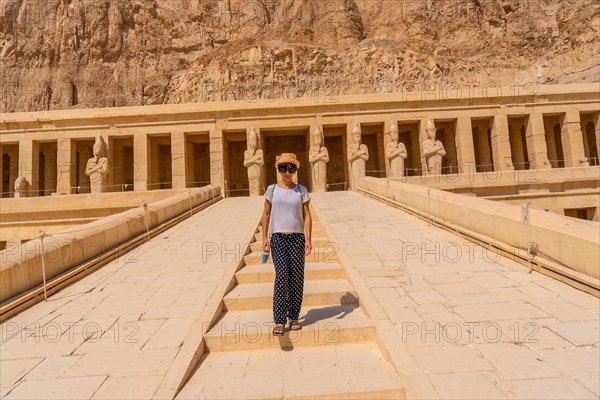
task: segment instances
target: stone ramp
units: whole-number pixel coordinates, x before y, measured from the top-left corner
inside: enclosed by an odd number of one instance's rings
[[[348,280],[318,219],[317,214],[313,211],[315,252],[312,259],[307,260],[303,305],[300,317],[304,329],[290,332],[288,326],[283,337],[272,337],[273,320],[272,305],[274,273],[272,261],[266,264],[259,264],[256,243],[250,244],[253,251],[244,257],[245,266],[235,273],[237,285],[224,297],[225,312],[206,334],[205,341],[208,350],[190,379],[178,394],[177,399],[328,399],[402,399],[405,394],[402,382],[379,348],[375,328],[369,316],[360,308],[358,294]],[[263,240],[258,233],[254,240]]]
[[[207,324],[215,313],[224,290],[218,289],[230,281],[245,252],[244,245],[253,237],[264,201],[259,198],[227,198],[185,220],[77,282],[50,297],[48,302],[39,303],[0,324],[0,398],[13,399],[86,398],[126,398],[147,399],[155,397],[175,364],[182,361],[186,367],[192,354],[185,354],[187,336],[197,320],[206,318]],[[175,379],[181,379],[182,375],[175,370]]]
[[[337,246],[331,263],[322,259],[307,263],[307,287],[319,282],[312,292],[315,302],[302,308],[304,330],[273,339],[270,305],[273,265],[249,264],[236,271],[244,255],[244,247],[257,233],[263,198],[229,198],[201,212],[99,270],[0,325],[0,398],[14,399],[59,398],[171,398],[159,394],[171,376],[177,386],[184,375],[173,367],[185,354],[190,342],[203,340],[192,327],[195,321],[211,321],[224,298],[235,299],[242,307],[226,309],[204,337],[208,349],[178,398],[286,398],[309,399],[404,398],[460,398],[600,398],[599,300],[542,274],[532,273],[519,264],[493,254],[454,235],[382,203],[353,192],[312,194],[318,235],[313,242]],[[213,245],[206,261],[202,256],[202,243]],[[234,279],[236,285],[229,293],[218,288]]]
[[[311,200],[331,241],[339,246],[338,257],[346,268],[364,308],[371,315],[382,343],[405,383],[408,398],[437,398],[598,399],[600,395],[600,300],[595,297],[545,275],[530,272],[528,268],[386,204],[355,192],[314,193]]]

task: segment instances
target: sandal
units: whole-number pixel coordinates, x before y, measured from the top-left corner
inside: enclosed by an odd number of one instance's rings
[[[290,320],[290,330],[293,331],[301,330],[302,328],[302,327],[298,320]]]
[[[283,336],[285,331],[285,327],[284,324],[276,324],[274,328],[273,329],[273,336]]]

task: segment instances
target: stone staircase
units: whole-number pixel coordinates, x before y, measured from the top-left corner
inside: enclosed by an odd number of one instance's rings
[[[267,264],[261,264],[260,245],[262,238],[262,227],[258,227],[254,242],[249,245],[250,251],[244,258],[245,266],[235,273],[237,285],[224,297],[224,312],[205,337],[207,351],[189,380],[176,398],[181,399],[402,399],[406,396],[401,380],[382,354],[376,342],[375,328],[371,320],[360,308],[357,293],[346,278],[345,271],[337,257],[335,244],[329,241],[313,209],[313,253],[306,259],[304,296],[300,318],[304,329],[290,332],[288,325],[284,336],[272,337],[273,320],[272,307],[274,272],[271,258]]]

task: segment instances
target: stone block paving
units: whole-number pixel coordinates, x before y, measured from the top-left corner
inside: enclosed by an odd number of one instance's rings
[[[48,302],[37,304],[0,325],[0,399],[61,399],[152,398],[181,347],[182,343],[192,324],[202,312],[221,281],[230,277],[243,256],[244,247],[256,228],[262,210],[263,198],[228,198],[206,209],[155,237],[148,242],[50,297]]]
[[[444,399],[492,398],[497,399],[595,399],[600,398],[599,299],[552,278],[535,272],[529,273],[526,267],[397,209],[355,192],[313,193],[313,205],[329,235],[360,275],[388,319],[394,324],[403,358],[416,365],[418,372],[408,371],[404,377],[408,398],[415,398],[414,393],[433,393]],[[425,374],[426,379],[418,379],[417,374]]]

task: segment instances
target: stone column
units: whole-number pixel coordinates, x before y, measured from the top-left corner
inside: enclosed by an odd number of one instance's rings
[[[148,136],[142,132],[136,132],[134,135],[134,191],[143,191],[148,190],[148,172],[149,150]]]
[[[561,125],[561,136],[563,147],[563,151],[565,162],[565,167],[571,167],[590,166],[585,155],[582,131],[581,126],[580,115],[578,111],[569,109],[562,118]]]
[[[473,136],[471,118],[467,116],[458,116],[456,124],[456,134],[455,138],[457,150],[457,160],[459,167],[459,173],[473,173],[476,171],[475,160],[475,151],[473,141]]]
[[[533,113],[529,115],[526,131],[526,139],[530,163],[530,169],[548,169],[552,167],[548,159],[546,142],[545,139],[545,132],[543,115],[538,113]]]
[[[494,117],[493,125],[491,135],[492,149],[492,153],[494,168],[494,170],[513,170],[514,168],[512,161],[512,157],[510,144],[508,124],[508,117],[502,113]]]
[[[3,179],[4,175],[4,150],[2,147],[2,143],[0,143],[0,179]],[[0,182],[0,192],[10,192],[9,188],[7,187],[5,188],[2,183],[4,181]],[[4,194],[0,193],[0,197],[4,196],[2,195]],[[10,186],[10,180],[7,185]],[[9,167],[8,166],[10,172],[10,165]]]
[[[63,137],[57,141],[57,187],[56,194],[71,194],[71,187],[73,183],[73,177],[76,171],[76,166],[75,153],[72,146],[73,142],[70,138],[65,138]]]
[[[426,128],[427,126],[427,118],[421,118],[419,125],[419,140],[418,138],[419,144],[420,157],[421,169],[421,175],[423,176],[428,175],[428,169],[423,149],[423,143],[427,138]]]
[[[1,198],[5,195],[1,194],[5,192],[10,192],[9,188],[7,186],[6,189],[3,185],[4,171],[4,149],[2,145],[2,143],[0,143],[0,179],[2,179],[2,181],[0,181],[0,198]],[[9,187],[10,185],[10,180],[8,183]],[[9,166],[9,172],[10,170],[10,164]]]
[[[37,142],[29,139],[21,139],[19,142],[19,177],[25,177],[30,185],[28,197],[38,196],[39,184],[39,146]]]
[[[187,187],[186,161],[186,157],[185,136],[184,132],[171,132],[171,147],[172,169],[172,189],[181,189]]]
[[[4,192],[2,183],[4,178],[4,164],[3,159],[4,151],[2,143],[0,143],[0,181],[1,179],[0,183],[0,192],[1,192]],[[3,195],[0,193],[0,199]],[[8,192],[11,190],[5,190]],[[9,185],[10,187],[10,183],[9,181]]]
[[[209,133],[210,171],[210,180],[212,185],[220,187],[222,196],[226,196],[225,189],[225,164],[224,155],[223,132],[222,130],[211,130]]]
[[[349,147],[354,141],[352,135],[354,125],[353,121],[346,124],[346,149],[345,147],[346,154],[346,158],[347,162],[346,167],[348,179],[348,190],[355,190],[355,187],[353,175],[352,164],[350,161],[350,155],[348,151]]]
[[[596,112],[593,116],[593,121],[594,125],[595,133],[596,148],[600,156],[600,112]],[[596,160],[597,161],[596,165],[600,165],[598,163],[600,160]],[[597,214],[595,215],[598,215],[598,211]]]
[[[107,129],[101,129],[100,135],[103,141],[103,155],[101,155],[107,159],[108,170],[103,179],[104,185],[102,192],[111,192],[117,189],[114,185],[115,184],[114,180],[109,180],[111,172],[111,169],[115,168],[115,164],[112,161],[110,156],[112,152],[110,139],[116,132],[115,128],[111,126]],[[119,187],[118,190],[122,190]]]
[[[115,155],[121,155],[123,150],[121,149],[117,152],[115,148],[114,139],[119,138],[118,133],[120,132],[120,128],[116,128],[113,126],[102,132],[102,136],[106,145],[104,156],[107,158],[108,164],[108,170],[106,177],[107,186],[103,192],[119,192],[124,191],[123,186],[117,184],[117,176],[123,173],[122,169],[124,165],[120,165],[119,158]]]

